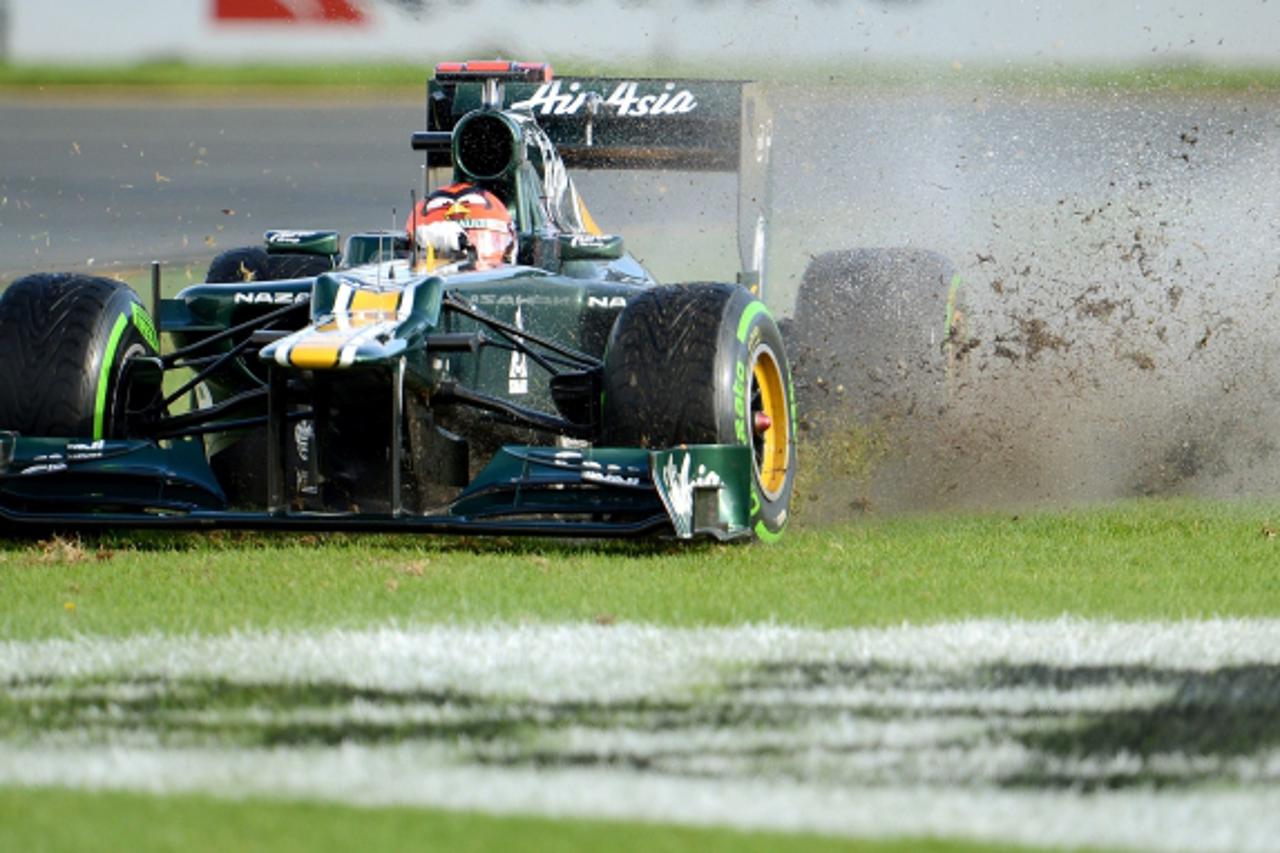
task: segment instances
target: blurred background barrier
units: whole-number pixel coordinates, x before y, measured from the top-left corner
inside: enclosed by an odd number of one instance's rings
[[[508,55],[539,58],[545,56],[658,67],[667,62],[748,64],[891,61],[995,64],[1181,62],[1224,64],[1272,64],[1278,59],[1273,38],[1280,23],[1280,4],[1263,0],[1167,0],[1157,3],[1078,0],[1053,4],[1000,0],[977,4],[964,0],[645,0],[111,0],[0,0],[0,58],[13,63],[255,62],[424,61],[444,56]]]

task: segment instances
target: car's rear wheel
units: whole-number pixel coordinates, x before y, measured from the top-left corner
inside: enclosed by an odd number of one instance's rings
[[[913,417],[918,414],[934,414],[946,404],[956,359],[963,353],[959,283],[950,261],[936,253],[912,249],[867,249],[824,253],[814,258],[805,271],[798,292],[794,318],[787,324],[787,337],[797,381],[802,421],[824,432],[847,417],[860,419]]]
[[[296,254],[270,254],[260,247],[244,247],[226,251],[215,257],[208,268],[205,279],[209,283],[239,283],[279,281],[313,277],[329,271],[334,267],[328,255]]]
[[[616,320],[606,350],[604,373],[604,419],[602,441],[608,445],[665,448],[686,444],[739,444],[751,447],[753,464],[751,528],[759,538],[772,540],[785,528],[796,470],[794,415],[789,367],[778,327],[764,305],[741,287],[713,284],[654,287],[632,298]]]
[[[138,402],[127,368],[133,358],[156,355],[158,343],[154,324],[134,292],[122,283],[109,279],[71,274],[41,274],[24,277],[12,283],[0,299],[0,428],[36,436],[100,438],[120,437],[127,431],[127,409]]]

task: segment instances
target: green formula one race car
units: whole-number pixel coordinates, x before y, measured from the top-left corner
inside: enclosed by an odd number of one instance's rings
[[[340,236],[326,231],[268,231],[265,246],[233,250],[215,259],[204,282],[161,300],[159,265],[154,266],[151,310],[119,281],[74,274],[29,275],[12,283],[0,298],[0,527],[264,528],[590,536],[663,535],[774,540],[785,528],[796,470],[795,398],[782,337],[760,294],[764,218],[746,204],[739,211],[743,271],[733,283],[659,284],[624,248],[621,238],[599,232],[568,174],[567,166],[739,171],[742,198],[750,198],[765,126],[741,83],[553,79],[547,65],[504,62],[442,63],[428,87],[427,129],[413,135],[413,148],[425,152],[429,187],[403,229]]]

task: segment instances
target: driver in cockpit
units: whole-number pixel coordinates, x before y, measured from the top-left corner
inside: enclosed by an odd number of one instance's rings
[[[406,225],[406,230],[421,252],[425,253],[430,267],[461,262],[464,269],[488,270],[514,261],[517,245],[515,226],[505,205],[495,194],[469,183],[460,183],[435,190],[412,212]]]

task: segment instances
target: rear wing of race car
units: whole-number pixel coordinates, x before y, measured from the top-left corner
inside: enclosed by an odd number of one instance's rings
[[[750,82],[681,79],[552,77],[546,65],[495,63],[452,63],[440,66],[427,88],[426,133],[415,134],[414,147],[427,151],[428,169],[450,165],[448,145],[440,145],[461,118],[486,103],[531,114],[553,142],[566,166],[580,169],[643,169],[736,172],[738,176],[738,245],[742,268],[741,281],[764,297],[767,230],[771,198],[770,161],[773,120],[759,85]],[[494,86],[495,75],[501,78],[501,85]]]

